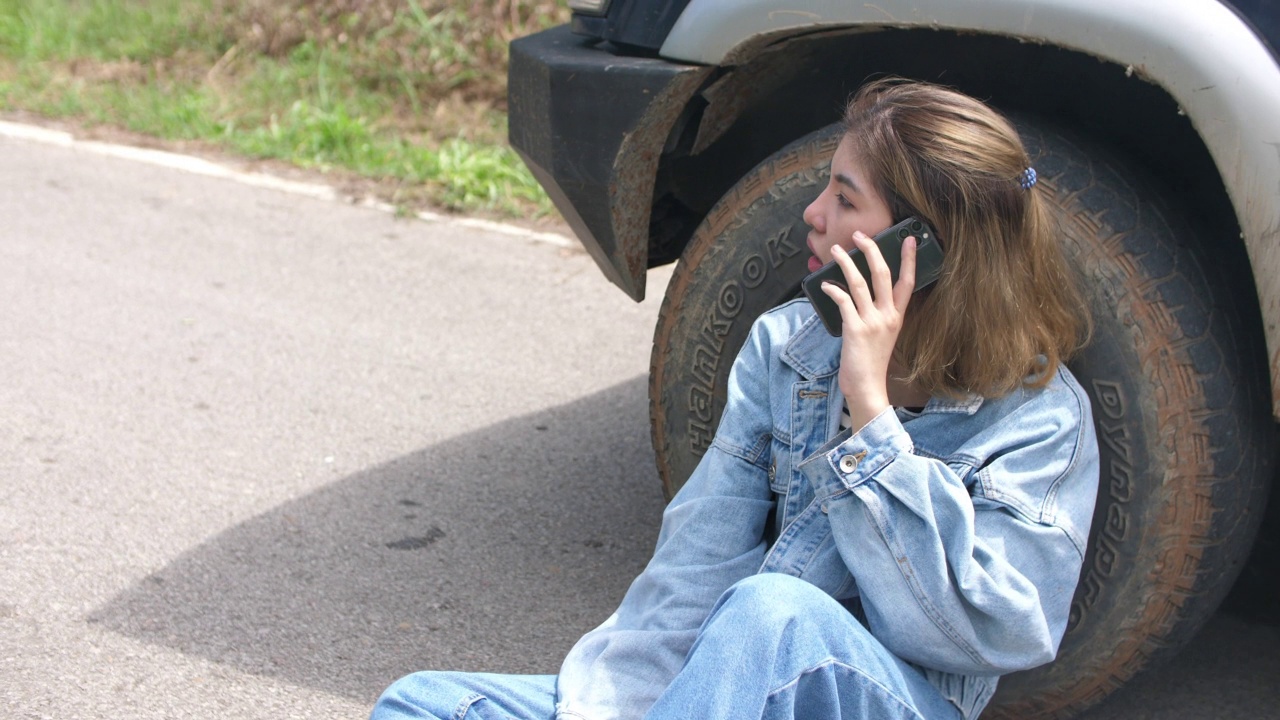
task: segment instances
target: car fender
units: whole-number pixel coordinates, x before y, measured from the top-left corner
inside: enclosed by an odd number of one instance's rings
[[[735,63],[742,48],[758,46],[761,38],[859,26],[941,29],[1002,35],[1079,51],[1116,63],[1165,90],[1178,104],[1204,142],[1217,167],[1239,221],[1258,292],[1273,379],[1280,376],[1280,271],[1280,195],[1280,89],[1280,68],[1266,46],[1242,18],[1219,2],[1170,3],[1159,0],[976,0],[961,3],[950,0],[882,0],[876,3],[849,3],[836,0],[808,0],[780,12],[772,0],[693,0],[677,21],[659,53],[668,60],[716,66]],[[1273,382],[1272,412],[1280,418],[1280,383]]]

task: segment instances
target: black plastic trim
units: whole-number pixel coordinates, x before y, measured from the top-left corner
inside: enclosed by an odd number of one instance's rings
[[[607,277],[633,297],[642,298],[648,246],[648,219],[657,154],[665,137],[664,122],[668,127],[708,70],[652,58],[616,56],[599,43],[575,36],[567,24],[512,41],[508,79],[509,139]],[[636,216],[625,202],[632,191],[646,193],[640,205],[644,216]],[[643,149],[643,157],[628,157],[628,142]]]
[[[691,0],[614,0],[608,8],[604,17],[575,13],[571,24],[575,33],[639,50],[657,51]]]

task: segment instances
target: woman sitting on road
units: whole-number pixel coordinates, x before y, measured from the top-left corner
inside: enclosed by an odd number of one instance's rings
[[[1089,333],[1082,302],[1046,217],[1026,152],[1011,125],[984,104],[956,92],[924,83],[881,81],[863,88],[847,107],[844,135],[831,160],[831,182],[805,211],[814,268],[833,259],[842,268],[849,290],[829,284],[823,289],[841,308],[842,337],[828,335],[807,299],[792,301],[759,317],[729,376],[728,403],[710,449],[665,512],[655,554],[612,617],[578,641],[555,676],[522,676],[424,672],[404,677],[382,694],[373,718],[725,718],[975,719],[987,704],[1001,675],[1048,663],[1060,644],[1084,554],[1098,481],[1098,457],[1088,398],[1062,364]],[[945,254],[938,283],[914,294],[916,243],[907,239],[896,283],[870,236],[911,215],[932,225]],[[852,247],[866,254],[871,287],[849,258]]]

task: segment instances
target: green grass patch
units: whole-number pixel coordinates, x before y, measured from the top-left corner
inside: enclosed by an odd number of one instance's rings
[[[19,110],[96,125],[115,127],[165,140],[199,141],[251,157],[278,159],[322,171],[350,173],[369,179],[385,201],[527,217],[552,214],[555,210],[506,141],[505,102],[506,47],[509,39],[567,19],[563,5],[547,0],[490,0],[466,4],[457,0],[0,0],[0,110]]]
[[[183,47],[205,44],[214,38],[192,37],[192,33],[200,34],[200,26],[189,23],[191,16],[209,12],[209,1],[181,2],[177,0],[146,2],[139,0],[0,0],[0,52],[14,59],[34,61],[62,60],[145,61],[172,56]]]

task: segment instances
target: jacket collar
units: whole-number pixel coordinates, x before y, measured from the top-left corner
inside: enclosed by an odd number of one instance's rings
[[[842,338],[830,336],[815,313],[801,327],[786,344],[781,354],[781,359],[808,380],[838,373]],[[934,395],[926,406],[926,412],[934,412],[973,415],[984,402],[984,397],[976,394],[968,394],[957,399]]]
[[[786,343],[781,355],[781,359],[808,380],[834,374],[838,371],[841,346],[841,338],[832,336],[828,333],[815,312]]]

